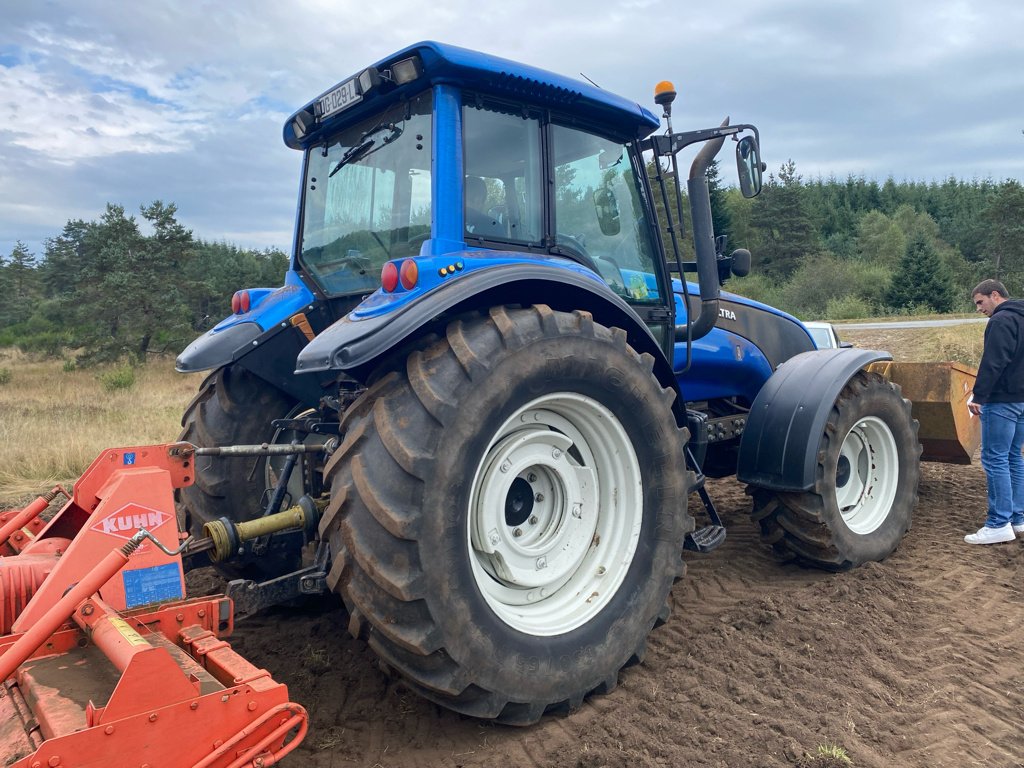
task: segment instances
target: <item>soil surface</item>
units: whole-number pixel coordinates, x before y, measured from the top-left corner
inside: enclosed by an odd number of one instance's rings
[[[272,610],[240,623],[231,642],[250,661],[271,671],[312,714],[306,741],[282,763],[287,767],[538,766],[699,766],[768,768],[776,766],[884,768],[926,766],[1005,768],[1024,764],[1024,540],[984,547],[965,545],[962,537],[983,523],[986,481],[980,467],[925,464],[912,530],[892,557],[840,575],[777,563],[760,543],[742,486],[729,479],[708,484],[729,531],[726,543],[712,554],[688,556],[689,574],[673,589],[671,620],[651,634],[646,661],[623,672],[617,690],[589,700],[572,716],[546,718],[533,727],[516,729],[463,718],[420,699],[380,670],[366,645],[348,636],[346,612],[333,600],[315,610]],[[842,748],[850,761],[818,751],[832,745]]]

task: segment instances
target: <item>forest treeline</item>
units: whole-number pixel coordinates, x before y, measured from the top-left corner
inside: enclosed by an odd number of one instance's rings
[[[886,315],[972,311],[968,290],[986,276],[1004,280],[1013,296],[1024,294],[1024,189],[1019,181],[945,179],[941,182],[878,182],[858,177],[803,180],[791,160],[766,177],[763,193],[750,200],[720,183],[717,165],[709,173],[715,233],[729,235],[728,249],[744,246],[754,254],[751,275],[730,280],[726,289],[779,307],[804,319],[838,320]],[[281,285],[288,258],[278,250],[257,251],[199,239],[177,221],[175,204],[157,201],[139,210],[147,232],[121,206],[110,204],[97,221],[69,220],[61,232],[44,242],[43,254],[32,254],[20,241],[9,255],[0,255],[0,344],[60,354],[67,349],[78,350],[80,363],[127,358],[135,363],[157,353],[177,353],[193,338],[230,312],[230,296],[239,288]],[[684,258],[692,258],[692,247],[684,242]],[[659,192],[655,192],[656,205],[665,215]]]
[[[108,204],[102,216],[94,221],[70,220],[59,234],[45,241],[42,255],[32,254],[20,241],[8,256],[0,258],[0,346],[17,345],[24,350],[60,354],[69,349],[79,351],[78,362],[85,364],[123,359],[136,364],[155,354],[179,353],[191,340],[230,313],[231,294],[242,288],[280,286],[289,260],[280,250],[247,250],[225,243],[199,240],[176,220],[176,206],[157,201],[139,211],[149,233],[144,233],[139,221],[117,205]]]
[[[736,189],[722,189],[714,168],[710,176],[716,232],[730,234],[729,246],[750,248],[754,266],[749,277],[729,281],[727,289],[784,309],[801,318],[839,320],[899,314],[971,312],[970,290],[982,279],[992,277],[1003,280],[1013,296],[1024,293],[1024,188],[1019,181],[961,180],[952,177],[940,182],[879,182],[856,177],[803,180],[791,159],[767,177],[761,195],[745,200]]]

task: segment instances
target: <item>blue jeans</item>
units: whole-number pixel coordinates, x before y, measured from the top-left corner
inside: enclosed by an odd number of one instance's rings
[[[1000,527],[1011,521],[1015,525],[1024,524],[1024,458],[1021,453],[1024,448],[1024,403],[988,403],[981,406],[982,439],[981,462],[987,476],[988,496],[988,511],[985,527]]]

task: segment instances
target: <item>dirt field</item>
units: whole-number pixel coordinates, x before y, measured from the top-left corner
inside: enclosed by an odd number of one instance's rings
[[[728,541],[712,555],[689,556],[689,575],[673,590],[673,617],[651,635],[646,662],[625,671],[615,692],[591,700],[569,718],[548,718],[532,728],[512,729],[462,718],[421,700],[379,670],[365,645],[348,637],[344,610],[328,605],[319,614],[276,609],[240,624],[232,643],[254,662],[272,671],[313,714],[307,741],[284,765],[323,768],[349,765],[385,768],[507,766],[668,766],[856,768],[970,767],[1005,768],[1024,765],[1024,540],[990,547],[969,547],[961,539],[983,522],[985,481],[981,467],[925,465],[913,527],[899,550],[885,562],[837,575],[777,564],[759,543],[742,487],[732,481],[717,481],[710,489],[729,528]],[[834,745],[844,749],[851,762],[817,755],[819,748]],[[856,341],[863,346],[893,346],[876,334]]]
[[[548,718],[532,728],[512,729],[466,719],[425,702],[379,671],[365,645],[347,636],[345,611],[337,607],[315,614],[277,609],[240,624],[232,643],[256,664],[271,670],[312,713],[311,733],[285,766],[447,766],[579,766],[793,766],[826,768],[847,763],[816,757],[819,745],[841,745],[855,767],[1007,767],[1024,765],[1024,595],[1024,542],[970,548],[961,537],[981,524],[985,486],[981,468],[925,465],[913,527],[899,550],[887,560],[839,576],[776,563],[759,544],[740,485],[720,480],[711,489],[730,531],[726,544],[710,555],[689,557],[689,576],[673,590],[673,618],[651,635],[646,662],[625,671],[613,693],[590,700],[569,718]]]

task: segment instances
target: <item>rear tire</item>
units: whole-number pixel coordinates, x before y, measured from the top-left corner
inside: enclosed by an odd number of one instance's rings
[[[518,725],[533,723],[547,711],[575,709],[588,693],[612,690],[621,668],[642,658],[648,633],[667,613],[667,596],[674,580],[683,574],[681,550],[684,534],[694,527],[685,505],[693,479],[683,463],[684,430],[677,428],[671,409],[674,393],[661,387],[651,372],[653,360],[629,349],[624,332],[595,324],[587,313],[566,314],[540,306],[524,310],[492,309],[489,317],[450,323],[445,338],[408,358],[403,369],[383,376],[345,415],[342,444],[327,467],[332,499],[320,526],[334,556],[328,583],[341,594],[350,613],[350,632],[366,641],[387,666],[403,675],[413,689],[433,702],[466,714]]]
[[[240,366],[229,365],[216,370],[203,381],[197,394],[187,407],[182,418],[182,431],[178,439],[202,447],[275,442],[272,420],[285,417],[297,407],[297,401]],[[236,522],[258,517],[267,487],[266,457],[228,457],[196,456],[196,475],[194,484],[177,491],[177,506],[183,529],[198,537],[202,537],[204,524],[223,516]],[[275,575],[292,568],[294,557],[277,554],[241,562],[242,566],[251,566],[257,576]],[[232,569],[240,563],[231,562]]]
[[[883,560],[895,550],[911,525],[920,474],[919,460],[921,449],[917,439],[918,423],[911,417],[911,403],[902,397],[898,386],[878,375],[861,371],[854,376],[837,398],[819,442],[815,489],[804,493],[783,493],[751,486],[746,490],[753,498],[752,518],[760,525],[762,538],[779,558],[834,571],[847,570],[866,562]]]

